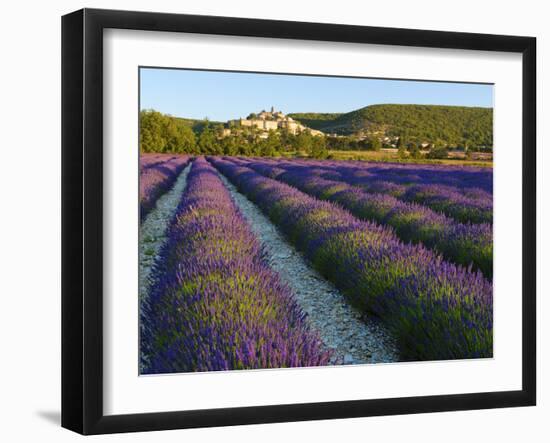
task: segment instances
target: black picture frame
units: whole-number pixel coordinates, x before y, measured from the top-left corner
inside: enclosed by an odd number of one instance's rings
[[[64,16],[62,20],[62,426],[82,434],[95,434],[294,421],[525,406],[536,405],[536,104],[536,38],[526,37],[387,28],[159,13],[83,9]],[[325,41],[508,52],[522,54],[523,73],[522,126],[523,189],[522,348],[522,389],[517,391],[472,393],[464,394],[263,406],[106,416],[103,412],[102,276],[103,256],[103,166],[102,138],[103,134],[103,30],[108,28]]]

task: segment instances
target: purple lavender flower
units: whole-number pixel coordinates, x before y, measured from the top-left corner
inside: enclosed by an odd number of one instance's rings
[[[157,199],[171,187],[181,172],[189,162],[190,157],[185,155],[170,156],[166,159],[162,159],[167,155],[161,154],[146,155],[142,154],[140,161],[140,219],[143,220],[147,214],[155,205]]]
[[[488,278],[492,278],[493,258],[492,224],[487,223],[473,224],[469,222],[461,223],[441,213],[419,204],[402,200],[386,193],[372,193],[344,181],[330,180],[323,177],[323,173],[316,172],[315,165],[308,166],[283,163],[281,164],[258,160],[239,162],[263,174],[269,174],[269,168],[285,169],[286,172],[277,174],[277,179],[320,199],[327,200],[339,204],[361,219],[370,220],[392,227],[403,241],[420,242],[440,253],[449,260],[465,266],[471,266],[482,271]],[[425,190],[436,185],[426,185]]]
[[[491,357],[493,352],[492,318],[493,314],[492,285],[481,273],[445,261],[441,256],[420,244],[403,243],[395,234],[394,230],[373,222],[359,220],[338,205],[314,198],[289,185],[266,177],[244,166],[245,162],[210,158],[211,162],[268,215],[272,220],[324,276],[335,284],[359,310],[379,316],[393,332],[398,341],[402,359],[428,360]],[[303,186],[313,186],[310,180]],[[357,190],[350,190],[357,198]],[[393,211],[389,207],[387,218]],[[323,186],[321,192],[328,192]]]
[[[304,313],[297,304],[290,290],[267,265],[264,251],[245,220],[236,207],[214,168],[202,158],[195,160],[188,178],[187,188],[177,209],[157,266],[157,279],[142,310],[141,350],[144,373],[158,373],[314,366],[327,364],[330,356],[317,334],[308,329]]]

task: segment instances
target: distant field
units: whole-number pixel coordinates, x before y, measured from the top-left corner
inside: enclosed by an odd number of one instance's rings
[[[392,162],[418,164],[451,165],[464,166],[494,167],[491,154],[477,154],[480,156],[471,160],[467,160],[455,155],[455,158],[443,159],[411,159],[413,158],[402,159],[398,157],[397,149],[383,149],[380,151],[349,151],[329,150],[329,158],[335,160],[354,160],[374,162]],[[289,158],[296,157],[307,158],[306,154],[302,152],[294,152],[290,153],[282,153],[282,156]]]

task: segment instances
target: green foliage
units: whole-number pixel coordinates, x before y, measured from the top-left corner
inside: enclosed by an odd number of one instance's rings
[[[288,131],[287,129],[283,128],[283,129],[279,131],[280,140],[281,146],[282,151],[290,151],[294,150],[295,143],[296,139],[296,136]]]
[[[410,143],[408,146],[408,150],[410,154],[410,156],[414,159],[420,159],[422,158],[422,154],[419,146],[415,143]]]
[[[161,113],[154,111],[140,111],[140,150],[143,152],[166,152],[165,150],[167,142],[164,136],[164,124],[165,120],[163,115]]]
[[[241,155],[239,151],[239,147],[242,142],[240,144],[238,138],[234,137],[227,137],[219,140],[220,147],[224,155],[232,156]]]
[[[493,110],[489,108],[452,106],[387,104],[369,106],[344,114],[289,114],[307,126],[329,133],[333,132],[343,135],[351,135],[360,132],[380,132],[391,137],[404,137],[408,141],[435,143],[439,139],[447,146],[456,146],[460,144],[464,146],[486,149],[493,146]]]
[[[281,143],[279,138],[274,131],[270,131],[267,139],[261,141],[258,145],[258,149],[259,155],[264,157],[273,156],[277,155],[281,148]]]
[[[311,149],[309,153],[310,156],[317,159],[326,159],[328,156],[328,152],[325,139],[324,137],[312,137]]]
[[[427,155],[427,158],[432,159],[446,159],[448,156],[448,152],[447,148],[440,146],[435,146],[435,147],[431,149]]]
[[[326,136],[325,138],[327,147],[329,150],[348,151],[365,151],[369,150],[378,151],[382,148],[382,142],[376,137],[369,139],[359,139],[353,136]]]
[[[223,154],[225,149],[236,151],[236,146],[223,146],[219,142],[223,129],[223,124],[216,122],[211,122],[206,119],[200,120],[186,119],[163,114],[154,110],[142,110],[140,114],[140,151],[145,152],[154,152],[200,154]]]
[[[326,126],[327,122],[331,122],[342,115],[342,113],[292,113],[287,115],[307,127],[314,129],[322,130],[323,127]]]
[[[346,114],[290,114],[297,120],[311,127],[315,127],[308,119],[324,125],[333,124],[337,120],[341,126],[354,114],[354,122],[363,128],[361,135],[313,136],[308,130],[295,135],[284,129],[270,132],[267,138],[263,138],[261,129],[231,126],[229,136],[223,124],[204,120],[187,119],[165,115],[153,110],[145,110],[140,112],[140,147],[143,152],[165,152],[212,155],[273,156],[305,155],[316,158],[327,158],[330,151],[351,151],[361,155],[361,151],[379,151],[383,148],[395,147],[381,140],[383,133],[397,141],[398,152],[394,159],[408,161],[421,160],[424,156],[420,150],[420,143],[428,142],[430,153],[425,156],[429,159],[448,159],[448,146],[457,146],[465,151],[467,158],[471,158],[471,151],[492,152],[492,109],[441,106],[399,105],[376,105]],[[463,129],[459,138],[455,133],[460,125],[470,129]],[[476,115],[477,123],[467,124]],[[359,117],[372,119],[361,123]],[[475,145],[476,140],[480,143],[491,142],[486,144]],[[448,141],[457,139],[456,144]],[[399,125],[386,123],[391,121]]]
[[[196,136],[200,134],[204,128],[206,124],[215,125],[224,125],[220,122],[209,121],[208,119],[192,119],[177,117],[169,116],[183,126],[186,126],[192,129]]]
[[[371,139],[370,142],[371,149],[374,151],[380,151],[382,148],[382,143],[379,138],[376,138]]]
[[[408,154],[405,146],[403,143],[399,144],[398,142],[398,156],[400,159],[404,159],[408,158]]]
[[[301,151],[303,151],[307,153],[310,153],[312,148],[312,140],[313,138],[310,133],[304,131],[300,133],[295,137],[295,142],[294,146],[296,150]]]
[[[195,135],[192,129],[186,125],[179,122],[175,119],[171,117],[152,110],[145,110],[140,112],[140,148],[142,152],[158,152],[181,153],[194,153],[196,144]]]
[[[330,150],[336,150],[341,151],[348,150],[352,150],[352,143],[355,141],[350,137],[335,137],[327,136],[326,141],[327,145]],[[357,150],[359,149],[354,149]]]
[[[213,131],[207,123],[199,136],[198,143],[199,153],[203,154],[212,155],[222,154],[223,152],[221,147],[217,141],[214,130]]]
[[[397,144],[398,151],[399,150],[406,149],[406,146],[407,144],[404,138],[404,136],[402,136],[398,139]]]

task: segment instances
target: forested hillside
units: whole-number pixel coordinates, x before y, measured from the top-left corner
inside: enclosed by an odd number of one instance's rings
[[[287,115],[289,116],[306,126],[313,129],[322,130],[328,125],[332,124],[336,119],[345,114],[339,113],[292,113]]]
[[[183,126],[187,126],[193,130],[196,134],[200,134],[204,128],[207,122],[211,125],[223,125],[222,122],[211,121],[203,119],[199,120],[200,119],[193,119],[178,117],[172,117],[180,124]]]
[[[422,142],[455,146],[459,145],[474,146],[493,146],[492,130],[493,112],[491,108],[450,106],[385,104],[368,106],[345,114],[324,114],[306,113],[288,114],[298,121],[325,132],[344,135],[361,134],[381,134],[391,137],[404,137],[407,141]]]

